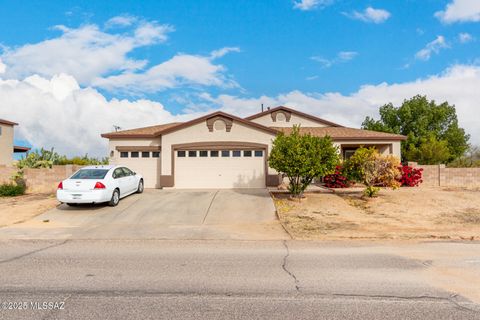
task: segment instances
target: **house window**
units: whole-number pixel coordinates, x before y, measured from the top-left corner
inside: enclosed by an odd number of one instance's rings
[[[357,151],[354,149],[347,149],[349,150],[344,150],[344,159],[348,159]]]
[[[241,155],[241,151],[239,150],[236,150],[232,151],[232,156],[235,157],[240,157]]]
[[[139,156],[139,152],[131,152],[131,158],[138,158]]]
[[[190,150],[192,151],[188,151],[188,156],[191,157],[197,157],[197,151],[195,150]]]
[[[200,150],[202,151],[199,151],[199,156],[202,157],[208,157],[208,151],[204,150]]]
[[[160,152],[156,151],[158,152],[152,152],[152,157],[155,158],[159,158],[160,156]]]
[[[181,151],[177,151],[177,156],[180,157],[186,157],[186,151],[179,150]]]
[[[128,152],[120,152],[120,157],[123,158],[128,158]]]
[[[222,157],[230,157],[230,151],[228,150],[222,150],[221,153]]]
[[[142,152],[142,158],[149,158],[150,156],[150,152]]]
[[[211,150],[213,151],[210,151],[210,156],[213,157],[218,157],[219,155],[219,151],[215,150]]]
[[[112,149],[110,152],[110,157],[114,157],[114,152]]]
[[[256,158],[257,157],[263,157],[263,150],[255,150],[254,154]]]
[[[244,157],[252,157],[252,151],[250,150],[244,150],[243,154],[244,152]]]

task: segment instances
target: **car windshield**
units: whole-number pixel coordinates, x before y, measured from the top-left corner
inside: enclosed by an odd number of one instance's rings
[[[109,170],[105,169],[81,169],[73,175],[70,179],[104,179],[104,178]]]

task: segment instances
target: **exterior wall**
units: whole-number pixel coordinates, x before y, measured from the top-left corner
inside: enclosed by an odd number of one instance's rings
[[[285,121],[280,121],[273,122],[270,112],[258,118],[253,119],[250,121],[255,122],[268,127],[292,127],[295,125],[299,125],[303,127],[326,127],[327,125],[301,117],[292,113],[291,117],[289,122]]]
[[[159,158],[152,158],[150,153],[150,158],[142,158],[140,153],[140,158],[120,158],[120,152],[115,148],[121,146],[161,146],[161,138],[154,139],[111,139],[109,142],[109,163],[115,165],[122,165],[127,167],[144,177],[144,184],[146,188],[160,188],[161,154]]]
[[[224,131],[217,131],[209,132],[206,122],[202,122],[162,136],[162,152],[161,156],[162,160],[161,173],[162,176],[172,176],[172,145],[188,143],[207,142],[249,142],[267,145],[268,149],[268,153],[270,153],[272,145],[272,141],[275,137],[274,134],[265,132],[245,125],[234,120],[230,132]],[[274,175],[278,174],[272,168],[267,168],[267,174]]]
[[[361,145],[368,146],[376,146],[381,154],[385,155],[392,154],[401,159],[401,145],[400,141],[379,141],[365,140],[361,141],[355,140],[349,141],[345,141],[334,141],[334,145],[336,145],[340,150],[342,146],[363,146]]]
[[[0,142],[0,165],[11,165],[13,161],[13,151],[14,131],[14,127],[10,125],[0,124],[1,129]]]
[[[46,168],[37,169],[29,168],[24,169],[24,177],[27,188],[26,193],[55,193],[59,182],[71,176],[75,172],[83,166],[69,165],[65,165],[63,166],[54,166],[50,169]],[[12,175],[18,170],[14,167],[8,166],[0,166],[0,183],[10,183]]]
[[[423,182],[420,186],[431,186],[454,187],[480,187],[480,168],[447,168],[444,164],[436,165],[419,165],[414,162],[409,162],[408,165],[417,168],[423,168],[422,176]]]

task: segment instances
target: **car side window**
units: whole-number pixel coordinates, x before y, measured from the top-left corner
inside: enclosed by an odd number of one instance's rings
[[[113,175],[112,175],[114,179],[117,179],[122,177],[125,176],[125,175],[122,169],[120,168],[118,168],[114,170]]]
[[[123,170],[125,176],[131,176],[133,175],[133,171],[132,171],[129,169],[125,167],[120,168]]]

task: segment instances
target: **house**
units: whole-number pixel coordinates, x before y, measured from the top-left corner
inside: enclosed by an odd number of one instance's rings
[[[12,165],[13,161],[13,153],[22,153],[27,152],[31,149],[27,147],[14,146],[14,126],[18,125],[17,123],[1,119],[0,120],[0,165],[8,166]]]
[[[288,134],[294,125],[300,125],[300,132],[322,137],[326,135],[330,136],[338,147],[343,157],[349,157],[359,146],[373,146],[383,154],[392,154],[400,157],[400,142],[406,138],[401,135],[350,128],[289,108],[281,106],[244,118],[218,111],[187,122],[166,124],[102,134],[102,137],[109,139],[109,158],[111,164],[123,164],[142,174],[145,178],[145,186],[152,188],[172,187],[177,188],[263,188],[267,186],[277,186],[281,179],[277,172],[268,166],[268,155],[272,147],[272,140],[282,131]]]

